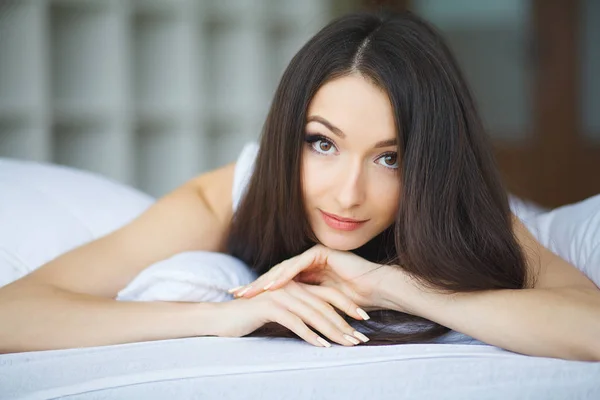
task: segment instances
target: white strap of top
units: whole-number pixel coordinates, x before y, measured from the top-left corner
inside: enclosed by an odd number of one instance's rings
[[[232,192],[232,199],[233,211],[235,212],[248,184],[254,168],[254,163],[258,152],[259,146],[257,142],[252,142],[246,144],[242,150],[236,162]]]

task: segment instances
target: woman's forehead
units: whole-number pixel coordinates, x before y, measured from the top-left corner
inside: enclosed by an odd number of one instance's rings
[[[366,79],[356,74],[335,79],[321,86],[309,104],[307,116],[307,123],[313,126],[321,125],[333,131],[337,130],[349,137],[357,135],[363,136],[367,134],[375,140],[383,140],[396,136],[395,121],[392,105],[386,93]]]

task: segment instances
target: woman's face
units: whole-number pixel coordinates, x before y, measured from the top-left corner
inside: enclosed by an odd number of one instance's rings
[[[383,231],[393,223],[398,209],[400,188],[395,125],[391,103],[383,91],[359,75],[350,75],[330,81],[321,87],[310,102],[307,115],[306,138],[302,155],[302,184],[306,212],[312,229],[320,243],[331,248],[341,250],[351,250],[361,246]]]

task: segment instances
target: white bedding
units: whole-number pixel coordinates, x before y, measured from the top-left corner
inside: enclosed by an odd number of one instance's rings
[[[61,397],[72,399],[298,399],[522,399],[600,399],[600,363],[581,362],[517,355],[491,346],[443,344],[364,347],[346,347],[318,348],[304,342],[288,339],[202,337],[91,348],[4,355],[0,357],[0,397],[8,399],[45,399]]]
[[[258,398],[262,399],[329,398],[363,398],[386,399],[421,398],[484,399],[488,398],[571,399],[600,399],[600,363],[577,362],[518,355],[487,345],[460,334],[454,333],[437,344],[346,348],[341,346],[318,348],[294,339],[239,338],[235,339],[204,337],[88,348],[0,355],[0,399],[24,398],[37,399],[64,397],[71,399]],[[132,219],[153,203],[152,198],[125,186],[76,170],[0,159],[0,286],[14,280],[61,253],[113,230]],[[599,195],[579,203],[548,212],[512,197],[511,206],[543,244],[571,262],[600,285],[600,199]],[[151,300],[156,297],[177,295],[184,285],[194,284],[196,295],[218,301],[226,300],[223,288],[235,286],[235,279],[251,279],[218,261],[190,253],[179,255],[152,266],[120,293],[122,299]],[[190,273],[209,270],[196,267],[204,262],[212,265],[210,272],[190,279]],[[208,292],[205,282],[220,281]],[[158,276],[162,286],[151,286]],[[179,277],[164,273],[179,270]]]

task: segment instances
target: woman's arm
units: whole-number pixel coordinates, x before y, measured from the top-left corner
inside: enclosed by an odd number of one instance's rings
[[[451,295],[427,292],[408,279],[402,272],[394,271],[384,283],[381,289],[381,307],[406,312],[426,318],[490,344],[523,354],[577,360],[600,361],[600,296],[597,289],[578,287],[546,288],[511,290],[500,290],[471,293],[462,293]]]
[[[5,286],[0,291],[0,353],[8,353],[96,346],[196,336],[206,336],[215,335],[217,331],[215,323],[218,317],[217,303],[145,302],[123,302],[97,296],[72,292],[45,284],[29,283],[25,285],[19,284]]]
[[[18,280],[0,288],[0,351],[7,352],[108,344],[187,336],[205,332],[198,330],[205,321],[204,317],[189,318],[199,313],[203,316],[209,305],[177,303],[126,303],[113,300],[130,281],[145,268],[152,264],[181,252],[196,250],[221,251],[232,216],[231,195],[234,165],[232,164],[193,179],[159,200],[132,222],[109,234],[65,253]]]
[[[391,309],[418,315],[483,341],[506,349],[525,354],[570,359],[600,361],[600,290],[582,273],[573,266],[541,245],[529,232],[525,226],[515,217],[515,233],[525,252],[530,274],[537,278],[533,288],[513,290],[493,290],[470,293],[447,294],[425,289],[400,268],[372,263],[352,253],[334,250],[318,245],[297,256],[274,267],[251,284],[237,290],[234,295],[250,298],[266,290],[277,289],[294,278],[300,281],[332,287],[344,293],[365,309]]]
[[[382,307],[418,315],[491,344],[523,354],[578,360],[600,361],[600,290],[576,268],[540,244],[515,216],[515,232],[526,254],[530,270],[537,278],[534,288],[511,290],[497,290],[472,293],[442,294],[423,289],[415,282],[399,270],[390,269],[388,278],[381,280],[379,295]]]

